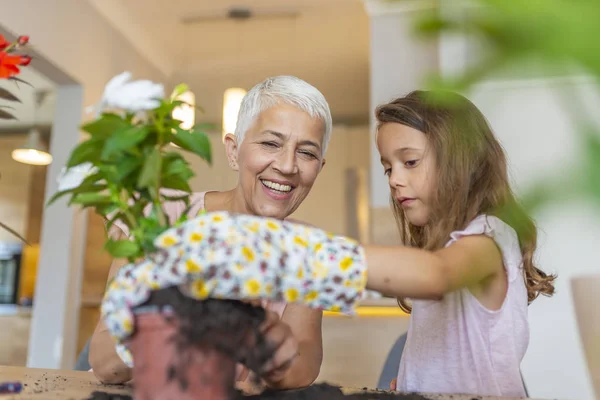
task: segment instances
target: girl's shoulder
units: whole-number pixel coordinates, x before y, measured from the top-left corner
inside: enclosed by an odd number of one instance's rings
[[[517,233],[512,227],[499,218],[492,215],[482,214],[473,219],[464,229],[455,231],[450,234],[450,240],[447,242],[446,247],[464,237],[475,235],[484,235],[491,238],[496,244],[502,253],[504,265],[508,272],[509,282],[519,276],[522,262],[522,256]]]

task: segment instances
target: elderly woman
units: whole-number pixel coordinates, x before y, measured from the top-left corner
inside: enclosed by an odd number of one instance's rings
[[[298,78],[289,76],[280,76],[267,79],[250,90],[242,101],[235,134],[228,134],[225,139],[226,151],[230,167],[239,173],[238,186],[228,191],[210,191],[192,194],[191,216],[201,211],[225,211],[284,219],[296,210],[308,194],[325,163],[324,155],[331,135],[332,123],[329,107],[323,95],[314,87]],[[263,303],[267,313],[267,320],[264,327],[268,340],[278,346],[274,356],[260,376],[268,387],[280,389],[298,388],[310,385],[318,376],[322,359],[321,312],[296,304]],[[131,380],[131,371],[120,359],[107,329],[101,319],[91,339],[89,361],[96,376],[105,383],[121,383]],[[172,221],[184,211],[184,204],[171,203],[164,206]],[[109,280],[126,261],[115,260],[109,273]],[[239,365],[238,382],[247,380],[249,372]]]

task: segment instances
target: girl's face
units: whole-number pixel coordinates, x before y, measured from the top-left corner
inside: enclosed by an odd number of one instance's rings
[[[434,194],[436,163],[435,157],[425,134],[420,131],[398,123],[385,123],[379,129],[377,137],[377,144],[381,159],[389,184],[392,196],[398,205],[402,207],[408,221],[415,226],[425,226],[429,221]]]

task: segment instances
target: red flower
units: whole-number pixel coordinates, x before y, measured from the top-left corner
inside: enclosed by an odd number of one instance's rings
[[[26,45],[29,41],[29,36],[27,35],[20,35],[17,40],[18,44],[22,46]]]
[[[29,65],[32,60],[32,58],[31,57],[27,55],[23,55],[22,57],[21,55],[22,60],[20,64],[21,66],[25,66]]]
[[[11,44],[11,43],[6,40],[4,36],[0,35],[0,50],[3,50]]]
[[[4,51],[0,51],[0,78],[8,78],[16,75],[20,73],[18,66],[23,64],[24,60],[23,56],[14,55],[10,55]]]

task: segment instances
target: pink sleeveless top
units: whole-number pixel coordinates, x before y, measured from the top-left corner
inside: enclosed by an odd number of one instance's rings
[[[396,390],[410,392],[446,393],[514,397],[526,397],[520,371],[520,365],[529,343],[529,334],[527,310],[528,298],[522,268],[522,258],[516,231],[497,217],[482,215],[472,221],[464,230],[453,232],[446,247],[462,237],[473,235],[485,235],[493,239],[501,251],[508,278],[508,288],[504,302],[500,310],[488,310],[466,288],[447,294],[441,301],[413,300],[407,340],[400,363]]]
[[[171,201],[163,204],[163,207],[169,221],[174,222],[185,212],[186,206],[183,201]],[[188,215],[191,218],[197,216],[200,212],[205,210],[205,194],[208,192],[196,192],[191,194],[190,199],[190,204],[191,206]],[[281,319],[286,307],[286,303],[263,301],[262,303],[264,308],[268,309],[277,313]],[[181,192],[165,189],[162,193],[175,196]],[[126,226],[117,223],[118,227],[128,236],[128,230]]]

